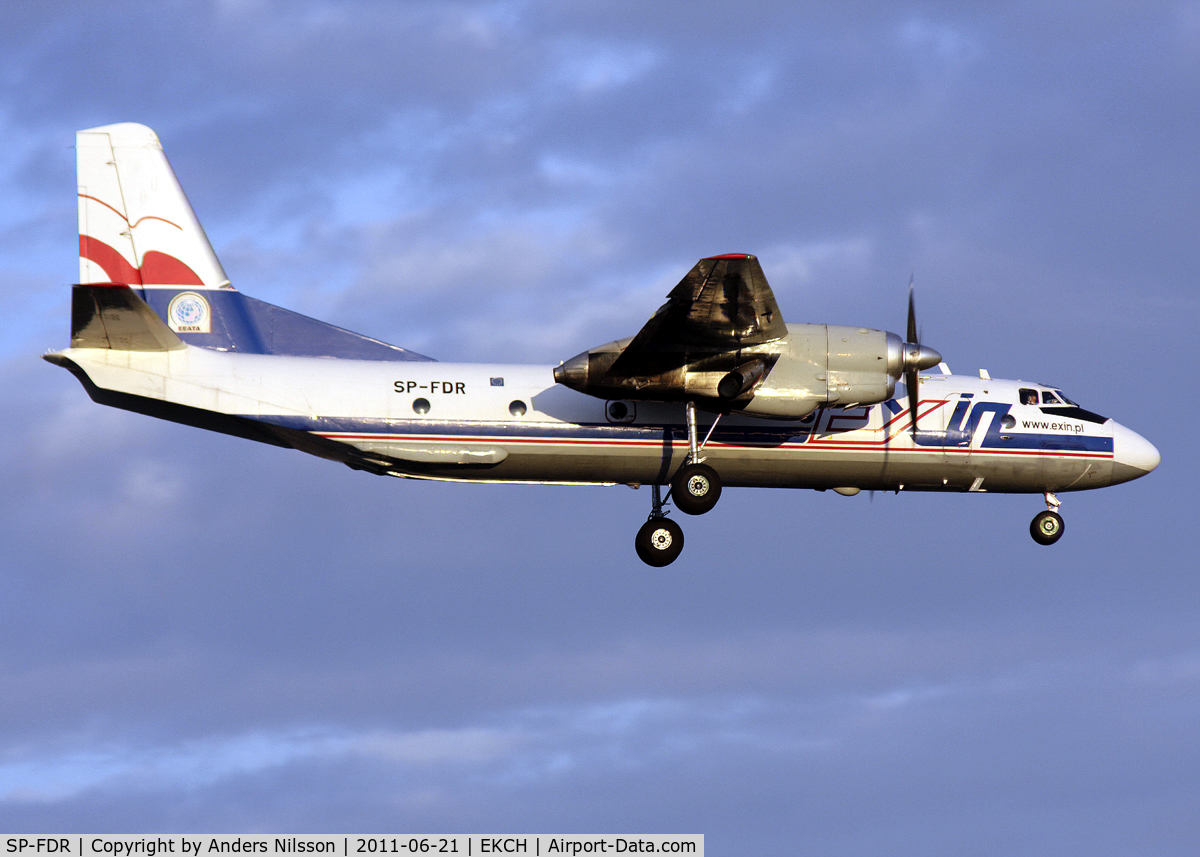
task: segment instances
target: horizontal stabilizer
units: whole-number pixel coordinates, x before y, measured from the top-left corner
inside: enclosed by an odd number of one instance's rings
[[[72,308],[71,346],[77,348],[99,348],[126,351],[158,351],[177,350],[186,347],[182,339],[127,285],[78,285],[73,288]]]

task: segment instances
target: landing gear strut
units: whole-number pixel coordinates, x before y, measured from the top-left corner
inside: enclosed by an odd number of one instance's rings
[[[689,451],[684,463],[676,472],[671,481],[671,497],[680,511],[690,515],[699,515],[710,511],[719,500],[722,488],[719,476],[713,468],[703,463],[704,459],[700,454],[720,418],[718,414],[702,443],[698,441],[695,406],[690,400],[687,404],[687,420]]]
[[[1031,523],[1030,530],[1032,538],[1039,544],[1048,545],[1055,543],[1062,535],[1065,529],[1065,522],[1057,510],[1062,504],[1053,493],[1048,492],[1044,495],[1047,503],[1047,510],[1038,514]]]
[[[703,514],[714,507],[721,494],[721,481],[715,469],[703,463],[702,450],[711,436],[720,415],[714,421],[702,442],[698,440],[695,404],[687,402],[687,420],[689,453],[670,481],[671,488],[668,496],[682,512],[692,515]],[[663,567],[677,559],[683,549],[684,539],[682,528],[675,522],[665,516],[660,484],[654,483],[652,487],[652,512],[638,532],[635,541],[636,552],[642,561],[654,567]]]

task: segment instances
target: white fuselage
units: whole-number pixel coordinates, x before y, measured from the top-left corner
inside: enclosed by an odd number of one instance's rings
[[[97,348],[69,348],[52,357],[70,362],[99,389],[134,398],[142,411],[178,420],[178,409],[156,413],[155,403],[255,422],[286,444],[374,472],[425,478],[524,482],[665,484],[689,451],[682,405],[638,402],[609,403],[554,384],[551,366],[336,359],[222,352],[190,346],[172,351],[121,351]],[[1132,431],[1084,411],[1022,404],[1019,395],[1041,385],[950,375],[922,376],[916,434],[903,394],[876,406],[822,408],[802,420],[767,420],[735,414],[722,417],[703,451],[726,485],[834,489],[1057,492],[1101,487],[1140,476],[1158,464],[1155,448]],[[706,434],[714,416],[701,415],[700,436]]]

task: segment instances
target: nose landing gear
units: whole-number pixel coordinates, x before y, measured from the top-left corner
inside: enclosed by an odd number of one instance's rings
[[[1048,509],[1038,514],[1031,523],[1030,530],[1032,538],[1039,544],[1048,545],[1055,543],[1062,535],[1065,529],[1065,524],[1063,518],[1058,512],[1061,502],[1053,493],[1048,492],[1044,494]]]

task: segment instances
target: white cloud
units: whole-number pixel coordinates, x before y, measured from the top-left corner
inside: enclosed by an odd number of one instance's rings
[[[28,429],[28,451],[42,468],[51,467],[63,462],[77,463],[79,459],[129,446],[129,439],[141,428],[135,415],[112,408],[98,408],[73,378],[71,385],[49,401],[41,403],[52,406],[50,412],[39,412]],[[68,377],[64,370],[54,366],[54,371],[65,373],[62,377]]]
[[[121,492],[131,514],[143,514],[152,510],[160,514],[183,497],[186,481],[175,466],[166,462],[138,457],[131,461],[122,475]]]
[[[249,774],[307,758],[345,753],[349,740],[327,733],[299,730],[294,732],[273,734],[253,732],[231,737],[219,737],[165,746],[141,746],[118,742],[90,742],[79,750],[24,750],[8,753],[8,759],[0,762],[0,803],[54,802],[68,799],[83,792],[100,789],[134,794],[204,787],[234,777]]]
[[[635,44],[594,43],[569,38],[557,47],[561,57],[555,78],[559,84],[582,96],[593,95],[624,87],[648,74],[660,61],[658,53],[649,46]]]
[[[366,759],[403,773],[415,789],[424,781],[435,794],[438,781],[463,767],[472,769],[478,777],[500,781],[554,778],[582,768],[647,766],[704,747],[723,753],[745,744],[778,747],[777,727],[769,724],[780,712],[741,700],[688,701],[661,699],[631,699],[594,705],[548,707],[501,714],[493,725],[404,731],[373,729],[357,733],[341,728],[299,728],[270,732],[260,730],[170,744],[146,745],[131,741],[88,740],[77,749],[29,746],[9,750],[0,762],[0,804],[54,803],[95,789],[115,794],[166,793],[231,783],[242,777],[295,764],[343,765]],[[769,734],[758,736],[763,719]]]
[[[936,60],[946,63],[961,63],[976,59],[981,55],[981,49],[978,40],[963,29],[944,22],[936,22],[921,18],[910,18],[901,25],[898,31],[900,43],[914,56],[927,60]]]
[[[870,267],[875,249],[873,241],[864,235],[809,243],[777,245],[766,249],[759,257],[769,265],[769,281],[778,282],[791,281],[806,285],[828,280],[832,271],[855,275]]]
[[[333,768],[368,761],[400,775],[411,793],[437,795],[446,781],[469,770],[471,778],[490,783],[550,781],[582,771],[656,769],[697,757],[718,759],[745,754],[783,754],[799,759],[868,741],[900,748],[910,731],[932,721],[969,722],[973,711],[1022,711],[1030,700],[1050,695],[1060,698],[1101,686],[1130,687],[1139,682],[1195,682],[1194,656],[1159,664],[1146,663],[1117,676],[1098,676],[1091,660],[1017,663],[997,673],[937,686],[918,678],[907,684],[860,675],[842,691],[814,695],[669,697],[637,696],[578,703],[561,703],[494,712],[474,724],[413,729],[312,726],[217,735],[174,743],[151,744],[99,735],[11,747],[0,759],[0,804],[57,803],[97,789],[114,795],[159,794],[235,783],[239,778],[301,764]],[[899,662],[918,654],[924,642],[870,638],[858,641],[864,657]],[[797,644],[817,658],[848,659],[843,646],[817,636]],[[780,663],[795,662],[796,652],[780,653],[769,645],[749,647],[737,657]],[[736,673],[749,667],[711,654],[690,656],[710,668]],[[574,672],[622,671],[619,664],[582,660],[560,670]],[[918,671],[929,670],[928,663],[918,660]]]
[[[480,763],[494,760],[510,754],[522,743],[519,735],[493,728],[465,728],[461,729],[432,729],[409,733],[397,733],[382,731],[371,732],[351,741],[348,747],[357,753],[394,763],[427,765],[451,763]]]

